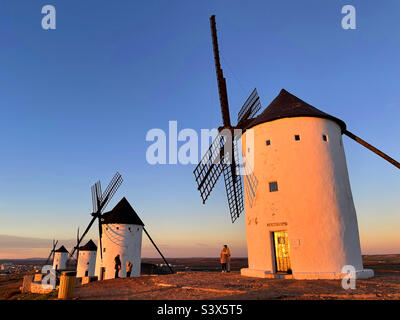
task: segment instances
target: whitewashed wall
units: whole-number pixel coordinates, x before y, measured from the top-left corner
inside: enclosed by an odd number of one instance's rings
[[[335,278],[344,265],[352,265],[359,271],[363,270],[356,213],[353,201],[340,128],[338,124],[330,120],[310,117],[283,118],[254,126],[254,146],[246,146],[246,132],[242,139],[242,150],[245,155],[254,158],[254,172],[258,180],[257,194],[252,209],[247,197],[245,203],[246,232],[249,262],[249,268],[241,270],[243,275],[261,276],[265,273],[275,273],[274,249],[271,235],[273,231],[287,230],[290,246],[290,257],[294,278]],[[269,182],[278,181],[278,192],[269,192]],[[327,135],[328,141],[323,141],[322,134]],[[300,135],[300,141],[295,140],[294,135]],[[266,146],[266,140],[270,140],[270,145]]]
[[[100,273],[101,267],[105,267],[106,270],[104,279],[112,279],[115,275],[115,266],[114,259],[119,253],[122,264],[121,269],[119,273],[119,277],[126,277],[126,261],[130,261],[133,265],[131,277],[136,277],[140,276],[141,258],[142,234],[143,227],[138,225],[128,224],[108,224],[102,226],[103,230],[102,242],[103,248],[103,259],[101,260],[99,243],[98,246],[98,250],[96,260],[96,268],[95,275],[100,278]]]
[[[53,267],[54,269],[59,270],[66,270],[67,263],[68,257],[69,254],[66,252],[55,252],[54,254]]]
[[[95,274],[96,254],[98,253],[95,251],[88,251],[84,250],[86,251],[79,251],[78,261],[77,268],[77,277],[84,277],[86,272],[87,270],[88,272],[88,276],[94,276]]]

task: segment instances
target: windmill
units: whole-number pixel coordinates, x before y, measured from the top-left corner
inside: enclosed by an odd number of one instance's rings
[[[237,124],[233,127],[231,124],[226,83],[221,67],[220,60],[215,15],[212,15],[210,20],[213,48],[221,111],[222,115],[223,125],[218,128],[219,133],[212,143],[200,162],[196,167],[194,171],[195,178],[204,204],[215,186],[220,176],[223,172],[227,197],[232,223],[237,219],[244,210],[243,191],[243,187],[241,177],[238,173],[240,170],[240,161],[238,147],[239,141],[241,134],[249,120],[255,116],[262,106],[256,89],[254,89],[247,100],[246,100],[238,114]],[[245,181],[251,191],[249,195],[251,199],[255,196],[257,185],[257,178],[252,174],[247,174]]]
[[[99,243],[101,259],[102,257],[102,213],[114,195],[121,184],[123,180],[120,174],[117,172],[112,179],[103,194],[100,181],[96,182],[91,188],[93,209],[92,216],[93,217],[86,229],[80,238],[78,237],[77,245],[73,250],[70,255],[70,257],[73,257],[74,252],[79,249],[79,245],[92,226],[96,219],[98,220]]]
[[[374,275],[373,270],[363,268],[356,212],[352,196],[344,149],[342,141],[342,134],[347,136],[381,157],[399,169],[400,163],[348,130],[345,122],[314,107],[283,89],[279,94],[261,114],[256,115],[261,106],[255,89],[239,112],[237,126],[231,126],[225,79],[220,66],[215,20],[215,16],[210,17],[216,70],[223,123],[218,135],[194,171],[195,178],[204,204],[223,171],[232,222],[244,211],[241,177],[237,173],[239,159],[237,148],[238,138],[242,137],[243,153],[254,155],[254,168],[249,168],[245,160],[244,164],[246,197],[246,232],[249,267],[241,270],[241,275],[264,278],[285,276],[297,279],[339,279],[343,278],[342,267],[350,265],[354,267],[355,278],[368,278]],[[254,136],[253,148],[246,148],[245,141],[248,133]],[[233,137],[232,141],[226,131]]]
[[[53,246],[47,259],[45,265],[47,265],[50,260],[51,256],[53,256],[53,261],[54,259],[54,255],[56,247],[58,243],[58,239],[56,242],[53,238]]]

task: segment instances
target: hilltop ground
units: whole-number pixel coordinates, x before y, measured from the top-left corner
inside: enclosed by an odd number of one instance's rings
[[[364,256],[364,267],[375,269],[375,278],[357,281],[356,290],[344,290],[341,286],[341,280],[315,280],[309,281],[274,279],[267,279],[249,278],[240,276],[238,270],[244,263],[244,259],[233,260],[233,271],[227,275],[216,271],[219,262],[215,259],[176,259],[169,261],[174,264],[181,264],[178,269],[187,271],[179,271],[175,274],[165,275],[144,275],[138,278],[123,279],[115,279],[91,283],[75,288],[75,299],[205,299],[400,299],[400,255],[381,255],[377,256]],[[47,299],[55,298],[54,294],[45,296],[35,295],[23,295],[16,293],[15,289],[21,285],[21,280],[9,279],[15,282],[0,281],[0,298],[7,299]]]

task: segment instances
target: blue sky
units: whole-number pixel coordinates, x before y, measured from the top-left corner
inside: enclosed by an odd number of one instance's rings
[[[385,1],[382,5],[376,1],[150,1],[53,1],[2,0],[0,6],[0,206],[0,234],[28,237],[69,239],[74,237],[77,227],[85,228],[91,208],[90,186],[100,178],[105,187],[117,169],[125,179],[109,208],[125,195],[143,220],[153,236],[169,255],[214,255],[222,243],[232,243],[237,254],[246,255],[243,218],[231,225],[222,180],[205,207],[196,189],[191,165],[152,166],[146,163],[145,152],[150,143],[145,141],[146,132],[153,128],[167,129],[169,120],[178,120],[178,129],[191,128],[196,130],[220,126],[221,119],[209,28],[209,15],[216,14],[223,68],[226,75],[232,120],[253,88],[257,87],[264,108],[284,88],[313,105],[344,120],[350,130],[395,158],[400,160],[400,94],[398,77],[400,68],[399,1]],[[397,230],[400,223],[400,171],[346,137],[345,148],[364,252],[400,252],[400,239]],[[41,27],[41,7],[47,4],[53,4],[57,11],[57,30],[44,31]],[[357,14],[357,30],[341,29],[341,7],[346,4],[354,4]]]

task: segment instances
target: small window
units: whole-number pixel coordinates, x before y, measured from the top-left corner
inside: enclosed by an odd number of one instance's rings
[[[327,135],[323,134],[322,137],[323,141],[326,141],[327,143],[328,139]]]
[[[103,252],[106,252],[106,248],[103,248]]]
[[[296,141],[299,141],[300,139],[300,135],[296,135],[294,136]]]
[[[266,140],[266,145],[269,146],[271,144],[270,140]]]
[[[129,226],[128,228],[129,232],[131,232],[131,228]]]
[[[119,227],[116,227],[117,230],[119,230]]]
[[[250,153],[250,148],[248,148],[248,153]]]
[[[275,180],[275,182],[270,182],[269,185],[270,192],[274,192],[278,191],[278,184]]]

